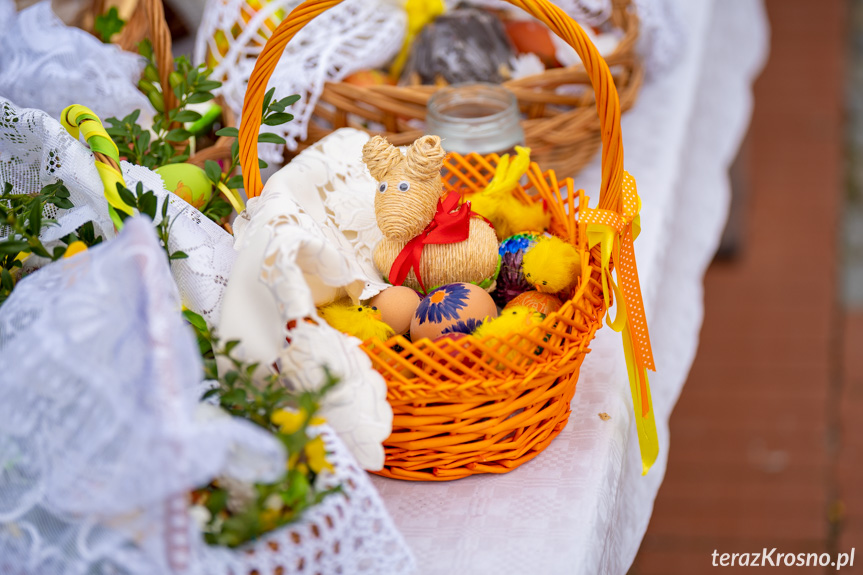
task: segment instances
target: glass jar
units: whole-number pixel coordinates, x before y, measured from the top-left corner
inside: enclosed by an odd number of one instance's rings
[[[518,103],[514,94],[499,85],[477,83],[456,85],[438,90],[430,99],[427,107],[426,134],[442,137],[444,149],[448,152],[457,152],[463,155],[473,152],[480,154],[512,153],[515,145],[524,145],[525,136],[521,124]]]

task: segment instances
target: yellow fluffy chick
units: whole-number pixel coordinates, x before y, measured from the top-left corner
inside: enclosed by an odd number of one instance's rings
[[[526,332],[533,326],[541,323],[546,316],[526,306],[513,306],[502,311],[497,318],[487,321],[475,330],[474,335],[481,339],[488,336],[505,343],[513,333]],[[516,361],[525,351],[523,345],[509,348],[505,345],[497,349],[498,353],[506,353],[507,360]],[[503,363],[490,360],[488,364],[494,364],[495,369],[501,370],[507,366]],[[534,355],[542,354],[542,347],[538,347],[533,350]],[[532,363],[532,357],[527,363]]]
[[[516,156],[513,160],[508,153],[500,158],[493,178],[484,190],[470,198],[472,210],[488,219],[494,225],[497,236],[501,240],[521,232],[544,231],[550,223],[550,215],[544,208],[540,201],[527,206],[512,194],[530,165],[530,149],[516,146]]]
[[[381,320],[381,312],[374,307],[365,306],[354,304],[349,300],[341,300],[318,308],[318,314],[323,319],[333,328],[358,338],[363,341],[376,337],[382,341],[386,341],[395,334],[392,328]]]
[[[554,294],[559,293],[574,285],[581,274],[581,255],[576,247],[554,236],[543,236],[524,254],[522,266],[526,281],[534,287],[537,291]]]
[[[514,333],[527,331],[532,326],[538,324],[545,318],[545,315],[526,306],[513,306],[502,311],[498,317],[487,321],[480,325],[474,332],[474,336],[481,339],[487,336],[491,336],[500,339],[505,339],[510,335]]]

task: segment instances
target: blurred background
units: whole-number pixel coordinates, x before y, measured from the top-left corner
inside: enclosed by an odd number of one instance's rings
[[[723,246],[705,278],[705,316],[698,355],[670,421],[671,437],[668,470],[631,575],[702,573],[705,556],[713,552],[753,552],[777,546],[779,553],[847,552],[863,543],[863,418],[859,417],[863,406],[863,2],[856,0],[766,0],[771,29],[770,57],[754,88],[755,107],[749,133],[733,172],[734,204]],[[792,567],[793,573],[819,573],[836,568]],[[859,559],[852,572],[863,572]]]

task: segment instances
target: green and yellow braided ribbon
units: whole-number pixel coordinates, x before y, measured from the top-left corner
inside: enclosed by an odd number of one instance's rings
[[[76,140],[82,133],[95,157],[95,165],[103,183],[104,193],[109,205],[109,214],[117,230],[122,229],[122,221],[117,213],[118,210],[130,215],[134,215],[134,209],[123,201],[117,189],[117,183],[125,187],[125,182],[119,164],[119,150],[106,131],[99,117],[89,109],[80,105],[70,105],[62,111],[61,121],[63,126]]]

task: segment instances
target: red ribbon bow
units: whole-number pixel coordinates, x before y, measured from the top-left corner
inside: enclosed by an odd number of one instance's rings
[[[459,205],[461,194],[452,191],[444,198],[438,200],[436,213],[427,227],[418,235],[409,241],[398,255],[392,265],[389,276],[390,282],[394,285],[403,285],[411,269],[413,269],[422,291],[426,292],[420,273],[420,264],[424,246],[430,244],[444,244],[461,242],[469,238],[471,211],[469,202]]]

